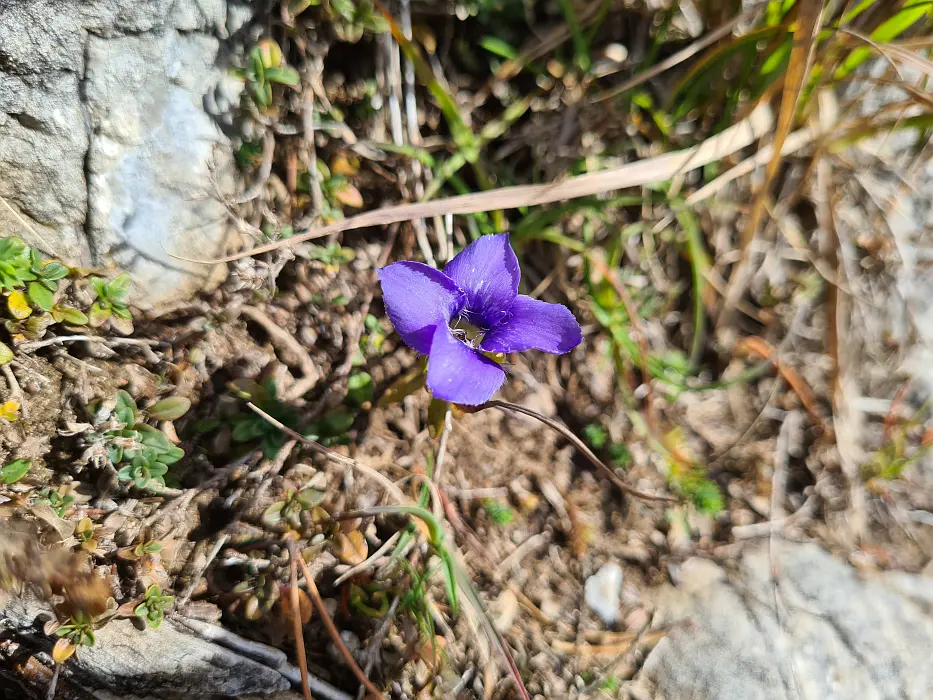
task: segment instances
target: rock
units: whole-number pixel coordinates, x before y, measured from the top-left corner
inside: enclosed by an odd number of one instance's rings
[[[499,595],[495,605],[495,614],[494,623],[497,630],[500,634],[506,633],[512,626],[517,616],[519,609],[519,604],[516,594],[510,589],[505,589]]]
[[[159,630],[139,631],[130,620],[118,619],[109,622],[96,632],[96,644],[92,647],[79,649],[67,666],[74,674],[96,686],[104,686],[112,691],[144,695],[151,693],[163,698],[183,696],[187,698],[208,697],[238,697],[249,694],[266,695],[290,689],[291,683],[278,671],[243,655],[198,636],[171,620],[166,620]],[[42,620],[51,618],[52,614],[44,604],[32,598],[13,599],[0,615],[6,626],[28,633],[42,626]]]
[[[597,573],[587,578],[584,588],[584,596],[586,604],[599,616],[606,625],[613,625],[618,621],[620,614],[620,602],[623,579],[623,572],[620,566],[614,562],[609,562],[601,567]]]
[[[221,251],[228,231],[224,206],[217,200],[214,181],[219,192],[229,194],[233,188],[232,150],[229,142],[202,106],[205,96],[221,80],[222,72],[215,65],[227,15],[225,0],[201,0],[196,3],[163,0],[141,3],[130,0],[0,0],[0,194],[16,212],[0,205],[0,232],[12,233],[76,266],[114,264],[130,272],[137,284],[137,300],[152,304],[183,296],[203,287],[212,269],[174,259],[167,254],[196,258],[209,257]]]
[[[775,543],[773,568],[766,543],[745,552],[736,572],[728,573],[709,560],[691,559],[682,566],[680,587],[665,589],[657,598],[656,625],[670,625],[669,631],[650,654],[637,680],[647,698],[733,698],[827,700],[858,698],[862,700],[902,699],[909,700],[933,697],[933,668],[929,663],[929,650],[933,644],[933,587],[925,577],[899,573],[859,576],[854,569],[811,544]],[[770,571],[780,572],[776,590]],[[775,590],[781,607],[775,613]]]

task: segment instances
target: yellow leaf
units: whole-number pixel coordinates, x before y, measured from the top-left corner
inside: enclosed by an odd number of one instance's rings
[[[20,403],[14,400],[8,400],[0,405],[0,419],[11,422],[15,420],[19,417]]]
[[[9,294],[7,303],[10,314],[16,319],[21,320],[29,317],[32,313],[32,309],[29,304],[26,296],[24,292],[20,290],[15,290]]]
[[[343,205],[355,208],[361,208],[364,204],[362,196],[358,189],[351,184],[347,183],[334,192],[334,197]]]
[[[339,533],[334,540],[334,544],[335,554],[342,563],[353,566],[362,563],[366,558],[368,554],[368,547],[364,536],[360,531],[354,530],[347,534]]]
[[[340,153],[334,157],[330,164],[330,169],[333,175],[343,175],[349,177],[357,174],[359,170],[359,161],[355,158],[351,159],[345,154]]]
[[[53,647],[52,657],[55,662],[60,664],[66,662],[75,652],[77,647],[65,638],[60,638]]]

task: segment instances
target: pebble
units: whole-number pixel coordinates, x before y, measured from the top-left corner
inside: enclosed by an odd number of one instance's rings
[[[624,623],[626,630],[633,631],[639,631],[646,627],[650,621],[650,616],[644,608],[637,608],[629,613],[626,617]]]
[[[609,562],[601,567],[598,572],[586,580],[584,590],[585,602],[602,620],[607,625],[613,625],[618,621],[620,610],[620,599],[623,580],[623,570],[616,562]]]
[[[554,620],[560,617],[562,611],[562,607],[559,601],[550,595],[548,595],[542,599],[539,608],[543,614],[552,620]]]
[[[515,620],[519,610],[519,605],[518,600],[514,592],[509,589],[505,589],[498,597],[496,604],[498,614],[495,620],[495,627],[500,634],[507,632],[512,626]]]

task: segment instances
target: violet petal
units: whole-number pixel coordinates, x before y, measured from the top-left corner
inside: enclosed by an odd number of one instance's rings
[[[582,333],[579,325],[570,310],[562,305],[543,302],[524,295],[518,295],[510,310],[510,316],[503,322],[486,333],[481,343],[482,350],[493,352],[509,353],[535,349],[554,354],[566,353],[578,345],[582,340]]]
[[[444,267],[444,273],[467,294],[466,315],[468,320],[475,325],[487,328],[494,326],[502,320],[517,295],[520,278],[520,271],[517,258],[509,243],[509,234],[496,234],[481,237],[462,250]]]
[[[479,405],[490,399],[505,381],[505,372],[497,363],[455,338],[446,326],[438,326],[434,334],[429,356],[427,376],[427,386],[436,398],[463,405]]]
[[[423,354],[429,354],[435,329],[442,326],[446,331],[448,321],[462,309],[467,296],[443,273],[425,264],[408,261],[394,263],[378,270],[386,311],[396,330],[406,344]]]

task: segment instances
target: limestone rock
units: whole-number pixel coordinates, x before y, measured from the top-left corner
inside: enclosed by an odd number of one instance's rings
[[[113,263],[130,272],[137,284],[138,300],[153,303],[179,297],[203,286],[210,268],[178,261],[167,254],[201,259],[219,253],[229,228],[215,189],[228,194],[233,188],[231,144],[202,107],[205,97],[224,75],[216,63],[221,38],[226,36],[227,9],[225,0],[155,0],[147,3],[134,0],[0,0],[0,194],[14,211],[0,203],[0,235],[15,235],[76,265]]]
[[[930,615],[933,587],[931,579],[901,573],[860,577],[854,569],[816,546],[776,542],[773,551],[773,570],[778,572],[776,590],[767,544],[745,553],[736,572],[728,573],[710,561],[693,559],[683,564],[681,585],[665,590],[659,597],[656,624],[671,625],[670,630],[650,654],[639,677],[648,697],[681,699],[734,698],[824,700],[857,698],[861,700],[922,699],[933,697],[933,673],[928,652],[933,644],[933,619]]]

